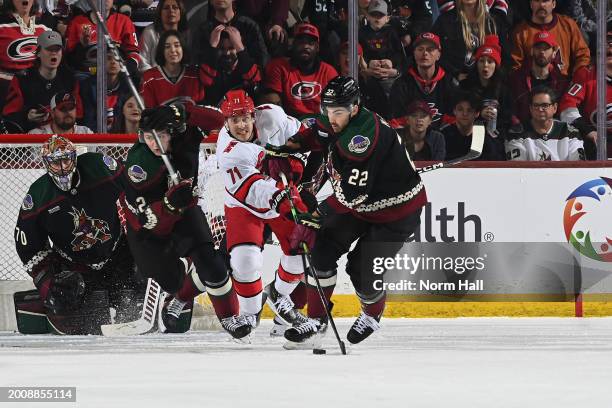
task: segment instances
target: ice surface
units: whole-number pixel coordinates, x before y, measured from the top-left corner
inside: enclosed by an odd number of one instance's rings
[[[521,407],[612,407],[612,318],[466,318],[462,319],[384,319],[382,329],[361,345],[352,347],[350,356],[340,356],[330,330],[324,344],[328,355],[314,355],[309,351],[287,351],[282,349],[283,339],[268,337],[271,321],[264,321],[254,334],[251,345],[239,345],[230,341],[225,334],[216,332],[193,332],[181,335],[150,335],[128,338],[106,338],[94,336],[61,337],[48,335],[26,336],[0,332],[0,386],[76,386],[78,407],[177,407],[277,407],[281,408],[370,407]],[[75,404],[14,404],[0,403],[0,407],[56,406],[67,407]],[[339,331],[345,336],[353,319],[338,319]]]

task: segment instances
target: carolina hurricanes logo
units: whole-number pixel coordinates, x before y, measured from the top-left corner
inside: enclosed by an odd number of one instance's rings
[[[606,105],[606,115],[607,119],[606,126],[608,130],[612,130],[612,103],[611,105],[610,103]],[[597,110],[595,110],[591,113],[590,118],[590,120],[593,125],[597,125]]]
[[[33,37],[24,37],[11,42],[7,48],[7,54],[10,59],[14,61],[24,61],[33,60],[35,57],[35,52],[37,45],[37,38]]]
[[[103,243],[111,239],[111,235],[108,233],[109,229],[107,222],[102,220],[89,217],[85,212],[85,210],[79,210],[73,207],[73,212],[69,212],[73,217],[74,228],[72,232],[75,237],[72,241],[72,250],[76,252],[79,251],[89,249],[96,244],[97,240]]]
[[[292,86],[291,91],[292,96],[297,99],[303,100],[309,100],[317,98],[321,93],[322,88],[320,84],[316,82],[302,81]]]

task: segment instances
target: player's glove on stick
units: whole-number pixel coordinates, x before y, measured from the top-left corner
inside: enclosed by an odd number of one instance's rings
[[[286,145],[278,146],[277,146],[270,144],[266,144],[265,148],[267,157],[274,157],[285,158],[289,157],[290,154],[295,153],[297,152]]]
[[[289,237],[290,253],[292,255],[298,255],[304,253],[302,244],[305,243],[309,249],[312,249],[314,245],[316,236],[316,231],[310,227],[300,224],[296,224],[294,228]]]
[[[284,157],[272,156],[266,156],[263,163],[263,172],[268,175],[273,179],[277,181],[281,181],[280,173],[287,175],[288,179],[292,181],[296,184],[300,182],[304,169],[304,163],[300,160],[291,156]]]
[[[65,270],[51,277],[47,283],[43,284],[47,289],[46,293],[43,293],[43,290],[39,290],[44,301],[46,307],[54,313],[59,314],[69,311],[73,311],[79,309],[83,304],[85,292],[85,283],[81,274],[75,271]]]
[[[197,204],[197,198],[194,194],[194,191],[192,187],[193,178],[182,180],[179,183],[171,187],[166,193],[163,202],[166,209],[173,214],[182,214],[185,210],[194,206]]]
[[[150,129],[160,130],[167,129],[172,132],[184,132],[186,127],[186,112],[184,106],[178,103],[174,103],[176,104],[164,105],[153,108],[149,108],[144,110],[141,115],[140,127],[145,130],[152,130]]]
[[[283,188],[282,182],[278,182],[276,186],[280,189],[275,193],[270,201],[270,208],[275,209],[280,215],[293,220],[293,217],[291,211],[291,204],[289,200],[290,196],[298,212],[307,212],[307,206],[303,203],[297,188],[292,184],[290,184],[288,189]]]

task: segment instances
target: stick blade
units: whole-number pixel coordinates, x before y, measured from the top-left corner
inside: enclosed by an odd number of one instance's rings
[[[481,125],[477,125],[473,127],[472,138],[472,143],[470,148],[472,152],[473,151],[478,153],[478,158],[482,152],[484,144],[485,136],[485,127]]]

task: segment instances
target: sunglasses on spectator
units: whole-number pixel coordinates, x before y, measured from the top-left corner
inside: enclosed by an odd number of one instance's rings
[[[544,110],[551,108],[554,104],[555,103],[532,103],[532,107],[535,109],[539,109]]]

